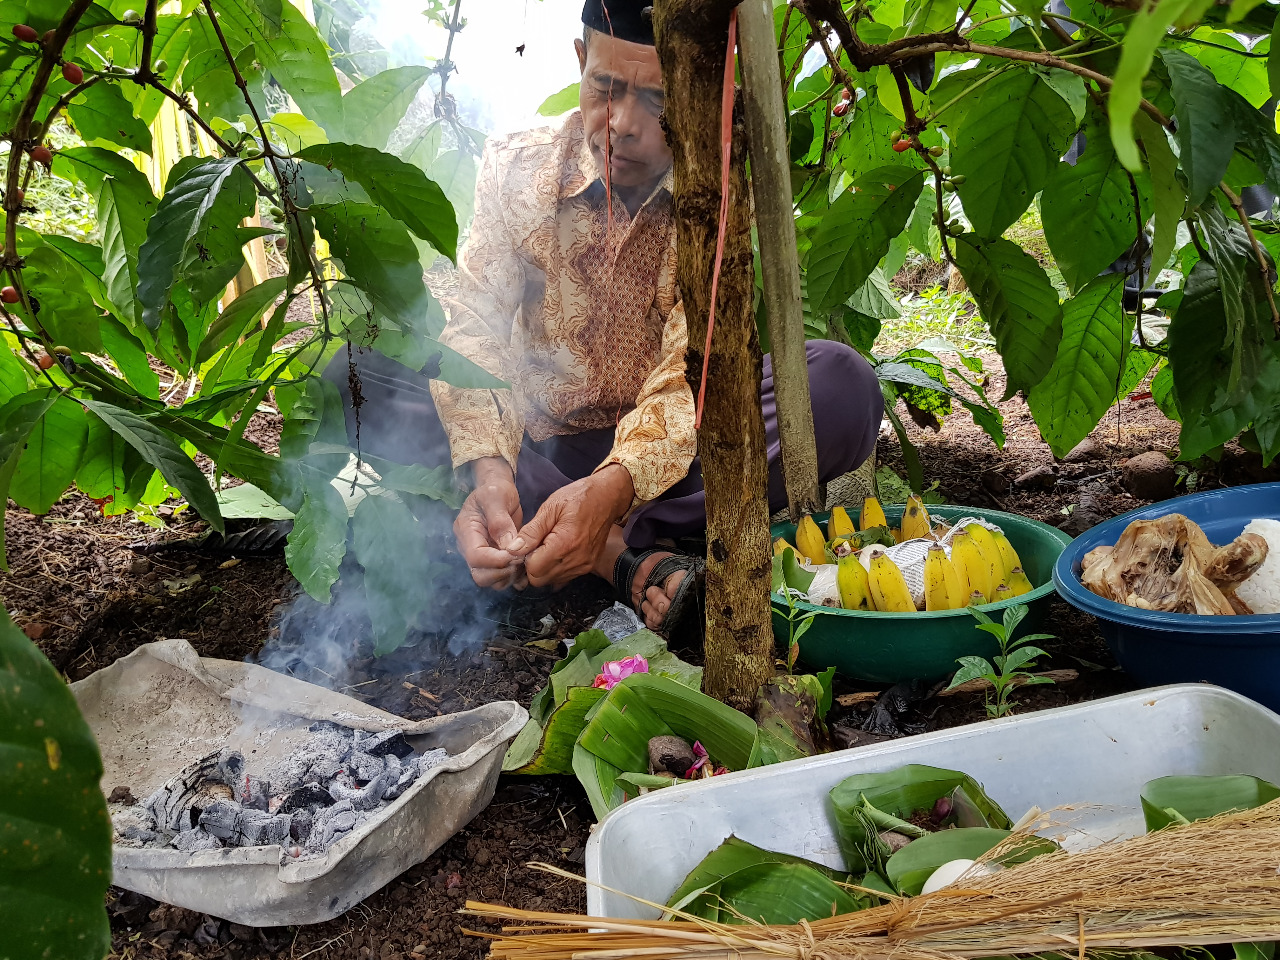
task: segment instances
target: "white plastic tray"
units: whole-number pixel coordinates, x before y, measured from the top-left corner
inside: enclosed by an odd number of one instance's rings
[[[886,771],[912,762],[956,769],[974,776],[1014,820],[1035,805],[1045,809],[1076,804],[1080,808],[1055,815],[1071,827],[1057,832],[1072,849],[1143,832],[1139,794],[1145,782],[1162,776],[1248,774],[1280,782],[1280,716],[1237,694],[1214,686],[1185,684],[1160,687],[1086,703],[952,729],[727,775],[699,783],[657,791],[629,802],[607,816],[590,837],[586,850],[589,915],[650,918],[659,914],[622,894],[663,904],[691,870],[730,834],[767,849],[798,855],[838,868],[842,863],[826,807],[827,794],[838,782],[853,774]]]

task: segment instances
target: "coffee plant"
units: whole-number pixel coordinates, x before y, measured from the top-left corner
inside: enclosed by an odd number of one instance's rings
[[[349,541],[370,598],[377,649],[394,649],[429,598],[438,568],[421,533],[435,503],[458,504],[448,466],[403,465],[363,455],[362,499],[344,497],[333,480],[353,463],[337,388],[319,376],[327,363],[347,364],[353,351],[376,349],[419,370],[434,362],[439,378],[462,386],[489,387],[501,382],[437,342],[445,315],[424,284],[424,264],[455,255],[460,225],[445,187],[468,210],[481,137],[445,110],[392,153],[388,142],[434,68],[407,65],[372,73],[377,58],[339,50],[346,90],[322,35],[289,0],[132,0],[0,0],[0,127],[9,146],[4,172],[0,374],[0,496],[42,514],[72,485],[114,515],[180,495],[215,531],[224,529],[217,492],[194,458],[207,457],[217,480],[231,476],[255,485],[296,515],[287,546],[288,565],[311,596],[327,601]],[[42,212],[34,203],[50,172],[81,187],[95,206],[96,230],[86,240],[30,229]],[[173,163],[159,192],[135,162],[154,150],[153,128],[163,109],[175,110],[181,136],[203,146]],[[272,396],[285,421],[277,456],[244,437],[251,415]],[[248,283],[244,246],[259,237],[280,254],[278,275]],[[350,33],[350,5],[330,4],[320,19],[336,44]],[[66,123],[80,139],[51,144],[50,131]],[[442,19],[439,3],[425,12]]]
[[[1007,393],[1022,393],[1054,453],[1062,456],[1093,429],[1107,409],[1154,372],[1151,390],[1162,412],[1181,422],[1181,458],[1213,455],[1235,437],[1270,462],[1280,450],[1280,328],[1273,260],[1280,238],[1267,202],[1250,217],[1246,191],[1258,185],[1280,194],[1280,142],[1273,121],[1273,91],[1280,91],[1280,55],[1272,52],[1277,6],[1255,0],[1081,0],[1044,7],[1039,0],[858,0],[794,0],[775,8],[779,56],[789,99],[790,156],[806,299],[806,322],[812,333],[845,340],[869,354],[883,319],[897,315],[887,283],[912,250],[947,264],[962,276],[995,340],[1007,377]],[[981,392],[982,368],[973,358],[949,369],[925,349],[877,361],[889,403],[901,396],[921,423],[962,402],[998,443],[1004,442],[999,414]],[[1037,201],[1059,282],[1006,232]],[[907,451],[915,487],[920,468]]]

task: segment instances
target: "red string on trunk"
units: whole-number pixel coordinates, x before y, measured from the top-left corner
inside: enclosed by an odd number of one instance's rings
[[[732,116],[735,88],[735,55],[737,24],[736,7],[730,14],[728,41],[725,63],[721,110],[721,199],[716,250],[711,283],[710,301],[703,364],[696,407],[695,428],[699,430],[704,406],[710,354],[714,325],[717,294],[726,237],[729,204],[730,166],[732,139]]]

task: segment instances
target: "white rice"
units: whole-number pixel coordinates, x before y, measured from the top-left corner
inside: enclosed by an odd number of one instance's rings
[[[1254,519],[1244,529],[1244,533],[1253,533],[1262,536],[1268,543],[1268,555],[1262,566],[1237,588],[1236,594],[1255,614],[1271,614],[1280,613],[1280,519]]]

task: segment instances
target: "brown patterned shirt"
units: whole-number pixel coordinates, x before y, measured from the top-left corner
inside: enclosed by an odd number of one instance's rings
[[[637,502],[655,499],[686,474],[696,451],[693,398],[685,377],[686,322],[676,282],[676,257],[670,171],[633,218],[615,196],[610,227],[604,187],[584,135],[581,115],[575,110],[560,127],[526,131],[488,144],[477,181],[475,212],[470,234],[459,258],[459,293],[446,306],[450,315],[441,341],[512,385],[512,390],[456,388],[434,380],[431,390],[448,437],[455,467],[483,457],[502,456],[514,469],[525,432],[534,440],[616,426],[615,444],[603,464],[622,463],[632,476]]]

